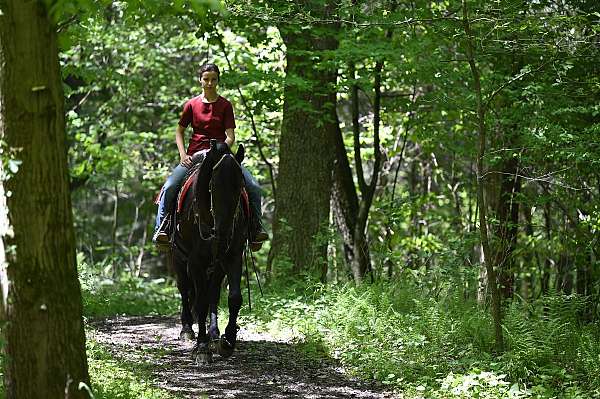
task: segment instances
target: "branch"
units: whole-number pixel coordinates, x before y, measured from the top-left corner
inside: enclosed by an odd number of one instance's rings
[[[374,139],[373,146],[375,158],[373,169],[373,172],[369,186],[368,194],[371,198],[374,193],[376,186],[380,169],[382,156],[380,144],[380,125],[381,103],[381,78],[384,61],[377,61],[375,68],[375,74],[374,89],[375,93],[374,100]],[[391,30],[386,31],[386,39],[391,38]]]
[[[404,153],[407,142],[408,137],[408,133],[410,129],[410,123],[415,114],[415,111],[410,111],[406,122],[404,125],[404,131],[402,147],[399,156],[398,164],[396,168],[393,184],[391,201],[393,205],[395,196],[395,192],[398,178],[399,170],[401,166],[403,161]],[[414,103],[416,96],[416,86],[417,85],[413,84],[413,91],[411,101]]]
[[[460,18],[451,16],[453,13],[443,16],[430,18],[406,18],[400,21],[382,22],[357,22],[356,20],[342,19],[332,19],[312,18],[306,14],[294,14],[295,18],[288,14],[281,14],[277,15],[272,13],[244,12],[230,8],[227,9],[234,15],[263,23],[267,23],[274,26],[278,23],[285,23],[288,25],[300,25],[304,27],[308,24],[323,25],[335,24],[336,25],[343,24],[349,27],[361,28],[382,27],[386,27],[391,28],[409,25],[424,25],[440,21],[461,22]]]
[[[557,186],[576,191],[591,191],[586,188],[580,188],[574,187],[564,184],[557,182],[550,181],[549,178],[553,175],[567,170],[571,168],[565,168],[558,171],[548,173],[544,175],[537,177],[533,177],[524,175],[517,173],[512,173],[497,171],[489,171],[483,174],[483,179],[488,175],[494,174],[503,175],[508,175],[518,177],[529,181],[538,182],[542,182],[551,185]]]
[[[92,92],[92,90],[89,90],[79,102],[73,107],[72,107],[70,111],[74,111],[80,107],[88,98]]]
[[[59,34],[67,28],[76,21],[80,17],[78,16],[80,15],[77,14],[73,15],[67,19],[56,24],[56,32]]]
[[[479,205],[480,239],[485,259],[484,263],[487,273],[487,280],[491,295],[492,301],[492,314],[494,321],[494,326],[496,342],[496,346],[499,352],[503,352],[504,345],[501,324],[502,317],[501,312],[500,299],[495,271],[493,261],[493,257],[490,246],[487,227],[487,205],[485,201],[483,172],[484,168],[484,159],[486,147],[486,131],[485,118],[486,108],[483,102],[483,98],[481,89],[480,72],[475,61],[473,36],[468,15],[467,0],[462,0],[463,16],[463,26],[466,37],[466,51],[471,73],[477,101],[477,116],[479,136],[479,145],[477,157],[477,201]]]
[[[491,95],[484,101],[485,105],[483,105],[487,108],[495,96],[501,92],[504,89],[516,81],[522,78],[527,75],[540,70],[552,60],[554,59],[545,62],[541,64],[534,70],[528,70],[521,73],[515,76],[509,80],[504,83],[493,91]]]
[[[273,169],[272,165],[267,158],[264,153],[262,144],[256,125],[253,114],[243,94],[239,85],[236,85],[237,90],[240,97],[243,105],[247,114],[250,118],[253,134],[256,141],[259,152],[261,158],[268,168],[271,186],[272,186],[273,196],[276,197],[276,186]],[[230,71],[234,70],[230,62],[223,39],[221,35],[218,31],[215,31],[218,39],[220,48],[223,53]]]
[[[359,111],[358,86],[356,82],[356,72],[354,63],[349,63],[349,75],[353,82],[351,88],[351,113],[353,137],[354,157],[355,164],[358,184],[360,192],[364,194],[367,190],[367,186],[364,174],[362,162],[360,138]]]

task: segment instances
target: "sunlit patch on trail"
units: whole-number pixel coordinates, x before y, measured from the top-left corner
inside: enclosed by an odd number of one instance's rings
[[[288,398],[293,397],[316,398],[390,398],[395,397],[392,393],[384,392],[366,383],[350,378],[339,372],[338,365],[330,359],[307,359],[298,349],[298,345],[292,341],[276,340],[266,332],[260,332],[244,326],[239,332],[235,351],[228,359],[213,354],[211,363],[197,365],[197,358],[190,356],[194,342],[179,339],[180,329],[178,320],[168,317],[117,317],[90,323],[97,341],[108,348],[115,357],[131,363],[144,362],[157,365],[152,372],[156,386],[186,398],[210,397],[227,398]]]

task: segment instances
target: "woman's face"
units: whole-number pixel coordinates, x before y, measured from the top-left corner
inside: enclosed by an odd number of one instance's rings
[[[218,84],[218,76],[217,72],[211,71],[205,71],[200,78],[200,82],[203,89],[211,91],[211,90],[215,90]]]

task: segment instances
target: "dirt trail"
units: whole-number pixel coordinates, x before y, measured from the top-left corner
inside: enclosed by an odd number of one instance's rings
[[[157,386],[185,398],[395,398],[392,394],[367,383],[350,378],[339,371],[339,367],[332,359],[314,360],[306,359],[295,347],[293,343],[277,340],[268,334],[255,332],[243,325],[239,335],[240,340],[232,357],[224,360],[215,354],[212,365],[197,367],[191,357],[192,343],[178,340],[179,326],[175,318],[161,317],[119,317],[96,321],[92,323],[96,340],[107,346],[117,359],[133,362],[146,362],[157,365],[152,371]]]

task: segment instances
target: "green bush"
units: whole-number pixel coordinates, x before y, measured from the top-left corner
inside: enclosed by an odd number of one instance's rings
[[[170,399],[176,397],[163,390],[151,386],[152,378],[148,370],[148,366],[140,363],[130,364],[124,361],[114,359],[110,353],[100,344],[93,339],[88,337],[87,344],[87,353],[90,376],[95,399]]]
[[[115,278],[108,277],[98,268],[94,268],[84,263],[79,264],[79,274],[82,292],[84,311],[85,317],[104,317],[116,315],[173,315],[179,312],[180,297],[174,281],[165,278],[153,279],[133,276],[125,272]]]
[[[577,297],[546,297],[538,303],[527,305],[527,309],[516,302],[506,311],[504,329],[508,350],[499,357],[493,350],[494,335],[490,313],[454,294],[433,298],[408,283],[388,282],[361,286],[345,285],[337,287],[314,285],[303,291],[301,284],[276,283],[268,288],[267,295],[256,302],[255,313],[244,317],[272,331],[285,331],[304,341],[303,348],[339,359],[344,367],[353,373],[402,390],[405,394],[424,395],[428,397],[511,397],[562,397],[577,398],[584,391],[588,397],[600,396],[598,389],[600,356],[598,325],[584,325],[578,320],[586,301]]]
[[[599,394],[600,350],[600,343],[597,338],[600,332],[598,325],[581,323],[580,318],[587,306],[586,299],[575,295],[561,296],[546,296],[535,303],[526,305],[515,302],[509,308],[504,319],[504,328],[507,346],[507,351],[502,357],[504,369],[514,380],[535,385],[548,385],[556,387],[568,387],[576,382]]]

